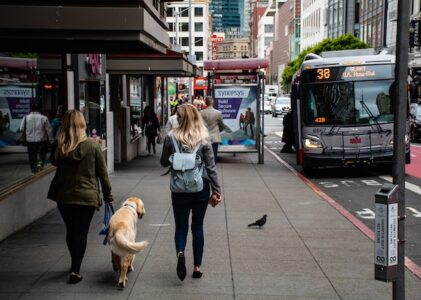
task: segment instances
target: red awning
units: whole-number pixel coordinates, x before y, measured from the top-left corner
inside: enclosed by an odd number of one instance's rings
[[[204,61],[204,69],[208,71],[233,70],[254,70],[266,68],[270,65],[268,59],[256,58],[250,58],[248,59],[230,59],[216,60]]]

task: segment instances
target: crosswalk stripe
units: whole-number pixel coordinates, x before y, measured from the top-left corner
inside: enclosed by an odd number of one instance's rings
[[[413,192],[421,195],[421,187],[418,186],[414,184],[407,182],[405,182],[405,188]],[[389,182],[393,182],[393,178],[390,176],[379,176],[380,178]]]

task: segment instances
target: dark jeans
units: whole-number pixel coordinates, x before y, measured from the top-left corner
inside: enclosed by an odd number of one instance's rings
[[[78,274],[80,274],[80,268],[85,253],[87,242],[87,237],[91,221],[95,210],[95,206],[90,206],[66,204],[58,204],[58,208],[66,227],[66,241],[71,257],[71,272]]]
[[[147,136],[147,147],[149,154],[151,151],[151,145],[153,148],[153,152],[156,153],[156,147],[155,149],[156,141],[156,136],[154,135],[152,136]]]
[[[203,222],[207,207],[210,194],[209,180],[204,179],[204,187],[202,191],[197,193],[172,193],[172,201],[175,223],[175,244],[177,253],[180,252],[184,252],[186,244],[189,224],[189,220],[190,210],[192,213],[192,222],[191,226],[193,246],[194,264],[196,266],[201,266],[203,254],[204,242]]]
[[[41,169],[45,164],[46,160],[46,156],[48,149],[48,142],[27,142],[28,154],[30,166],[32,171],[36,172],[40,166]]]
[[[246,136],[247,134],[247,128],[250,127],[251,135],[252,139],[254,137],[253,128],[253,124],[251,123],[245,122],[244,125],[244,129]]]
[[[214,160],[216,165],[217,161],[218,149],[219,143],[212,143],[212,147],[214,155]]]

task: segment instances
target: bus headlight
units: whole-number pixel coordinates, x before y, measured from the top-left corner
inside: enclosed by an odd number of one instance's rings
[[[304,145],[305,149],[309,149],[307,150],[314,149],[318,149],[322,148],[322,144],[318,140],[310,138],[306,138],[305,140],[304,138]]]

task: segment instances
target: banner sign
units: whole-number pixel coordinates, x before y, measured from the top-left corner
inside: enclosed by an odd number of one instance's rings
[[[0,89],[0,148],[9,145],[15,145],[17,138],[21,135],[16,132],[19,130],[23,117],[29,113],[32,100],[35,96],[35,89],[24,86],[1,86]]]
[[[215,86],[215,102],[214,107],[222,113],[225,128],[221,134],[221,144],[226,145],[241,145],[253,147],[256,147],[256,108],[256,100],[257,86]]]

